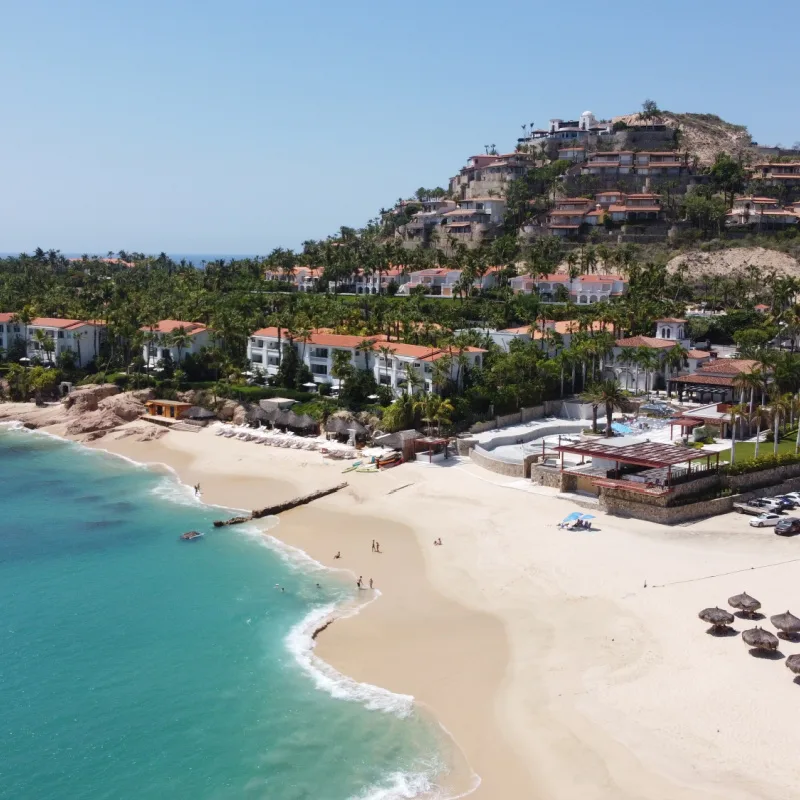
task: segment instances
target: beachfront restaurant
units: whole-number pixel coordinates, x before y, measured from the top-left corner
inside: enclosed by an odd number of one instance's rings
[[[673,492],[676,486],[717,472],[719,467],[719,454],[673,444],[649,441],[640,437],[616,437],[611,439],[571,442],[552,448],[560,457],[560,471],[574,477],[575,490],[598,494],[601,488],[625,490],[648,495],[661,495]]]
[[[144,403],[148,416],[169,420],[178,420],[184,412],[188,411],[192,407],[191,403],[167,400],[151,400]]]

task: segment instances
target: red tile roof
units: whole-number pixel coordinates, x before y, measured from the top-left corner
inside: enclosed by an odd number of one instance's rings
[[[696,350],[692,349],[687,351],[687,357],[693,359],[710,358],[710,354],[706,351]]]
[[[762,365],[759,361],[752,359],[718,359],[714,360],[711,364],[705,365],[699,369],[697,374],[702,374],[706,375],[713,374],[737,375],[745,372],[749,372],[755,369],[760,369]]]
[[[657,349],[670,349],[677,343],[673,340],[658,339],[654,337],[644,336],[635,336],[622,339],[616,341],[616,346],[625,348],[628,347],[647,347]]]
[[[143,326],[141,330],[147,332],[153,332],[165,334],[173,333],[180,328],[184,328],[186,333],[192,336],[203,332],[208,329],[200,323],[193,322],[167,319],[160,321],[152,326]]]
[[[0,313],[0,323],[6,323],[11,322],[12,318],[15,316],[14,312],[7,312],[3,313]]]
[[[677,318],[671,317],[665,318],[660,318],[656,320],[656,322],[675,323],[685,323],[686,319]]]
[[[64,330],[83,326],[91,323],[85,321],[72,319],[48,318],[36,318],[31,321],[30,326],[33,327],[54,328]]]

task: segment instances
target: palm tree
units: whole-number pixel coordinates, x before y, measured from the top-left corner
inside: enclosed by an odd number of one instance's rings
[[[665,376],[667,381],[675,374],[677,374],[683,366],[688,355],[688,351],[683,346],[678,343],[668,350],[664,356],[663,362],[667,375]]]
[[[421,385],[421,380],[412,362],[406,362],[403,364],[404,378],[404,383],[409,394],[413,395],[415,389]]]
[[[86,335],[86,332],[76,332],[72,334],[77,350],[77,362],[79,367],[83,366],[82,365],[81,344],[82,337],[83,339]]]
[[[731,406],[730,411],[731,443],[731,451],[730,464],[735,464],[736,427],[738,418],[746,412],[746,407],[740,404]]]
[[[379,345],[378,350],[384,362],[384,368],[388,378],[390,374],[389,369],[389,359],[396,351],[388,345]]]
[[[771,399],[770,404],[770,416],[773,426],[773,435],[774,447],[773,454],[777,457],[779,446],[779,431],[781,422],[786,419],[791,411],[792,401],[791,395],[787,394],[779,394],[776,392]]]
[[[366,371],[370,369],[370,365],[369,361],[370,355],[375,349],[375,339],[363,338],[356,346],[356,351],[361,353],[364,357]]]
[[[178,365],[182,364],[183,358],[183,352],[191,343],[191,337],[187,329],[183,326],[180,326],[173,331],[169,338],[169,344],[177,349],[178,353],[178,357],[177,361]]]
[[[39,328],[37,328],[34,332],[35,349],[45,352],[47,351],[46,344],[49,338],[45,331]],[[47,360],[49,364],[49,352]]]
[[[592,408],[592,432],[595,436],[599,433],[598,428],[598,410],[603,401],[601,392],[601,388],[598,384],[593,384],[580,395],[582,401],[586,403],[590,403]]]
[[[610,438],[613,434],[612,427],[612,421],[614,410],[620,410],[625,402],[625,397],[621,389],[616,381],[612,379],[608,379],[601,382],[598,388],[598,395],[602,404],[605,406],[606,422],[605,436]]]
[[[338,388],[341,394],[342,385],[352,373],[352,359],[349,351],[341,349],[334,349],[332,355],[332,362],[331,375],[338,380]]]

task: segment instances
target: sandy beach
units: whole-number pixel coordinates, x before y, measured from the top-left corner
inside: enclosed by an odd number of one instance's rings
[[[481,780],[473,798],[541,798],[549,800],[636,800],[798,798],[796,754],[800,736],[789,710],[800,700],[800,687],[780,660],[752,657],[739,637],[710,637],[696,613],[744,590],[761,599],[766,616],[800,608],[800,542],[748,527],[746,518],[730,514],[676,529],[598,514],[594,532],[569,533],[555,527],[575,507],[550,491],[488,473],[464,459],[445,465],[408,464],[379,474],[349,473],[349,489],[283,515],[270,533],[322,562],[373,579],[382,596],[355,617],[336,621],[317,640],[317,653],[339,670],[360,680],[412,695],[442,723],[457,745],[449,785],[467,792],[474,774]],[[250,510],[341,481],[342,463],[325,464],[318,453],[282,450],[216,437],[208,429],[199,434],[172,432],[157,442],[140,442],[108,436],[93,445],[143,462],[169,464],[187,484],[201,483],[204,501]],[[781,642],[782,654],[800,653],[800,643]],[[755,623],[737,619],[734,627],[741,632]],[[381,555],[370,551],[373,538],[381,542]]]

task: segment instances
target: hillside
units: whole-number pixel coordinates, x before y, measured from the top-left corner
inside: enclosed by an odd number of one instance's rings
[[[797,259],[786,253],[761,247],[733,247],[711,252],[704,252],[697,250],[676,256],[668,262],[668,269],[673,272],[685,264],[691,277],[696,278],[704,274],[725,276],[729,277],[735,273],[743,271],[750,267],[757,267],[764,273],[775,272],[780,275],[800,278],[800,264]]]
[[[676,113],[665,111],[651,121],[656,124],[665,124],[672,127],[679,127],[681,131],[680,150],[698,156],[701,165],[711,165],[717,152],[724,151],[733,156],[747,158],[754,153],[751,143],[751,136],[745,126],[729,123],[712,114]],[[638,113],[613,117],[613,122],[620,121],[632,126],[643,124]]]

